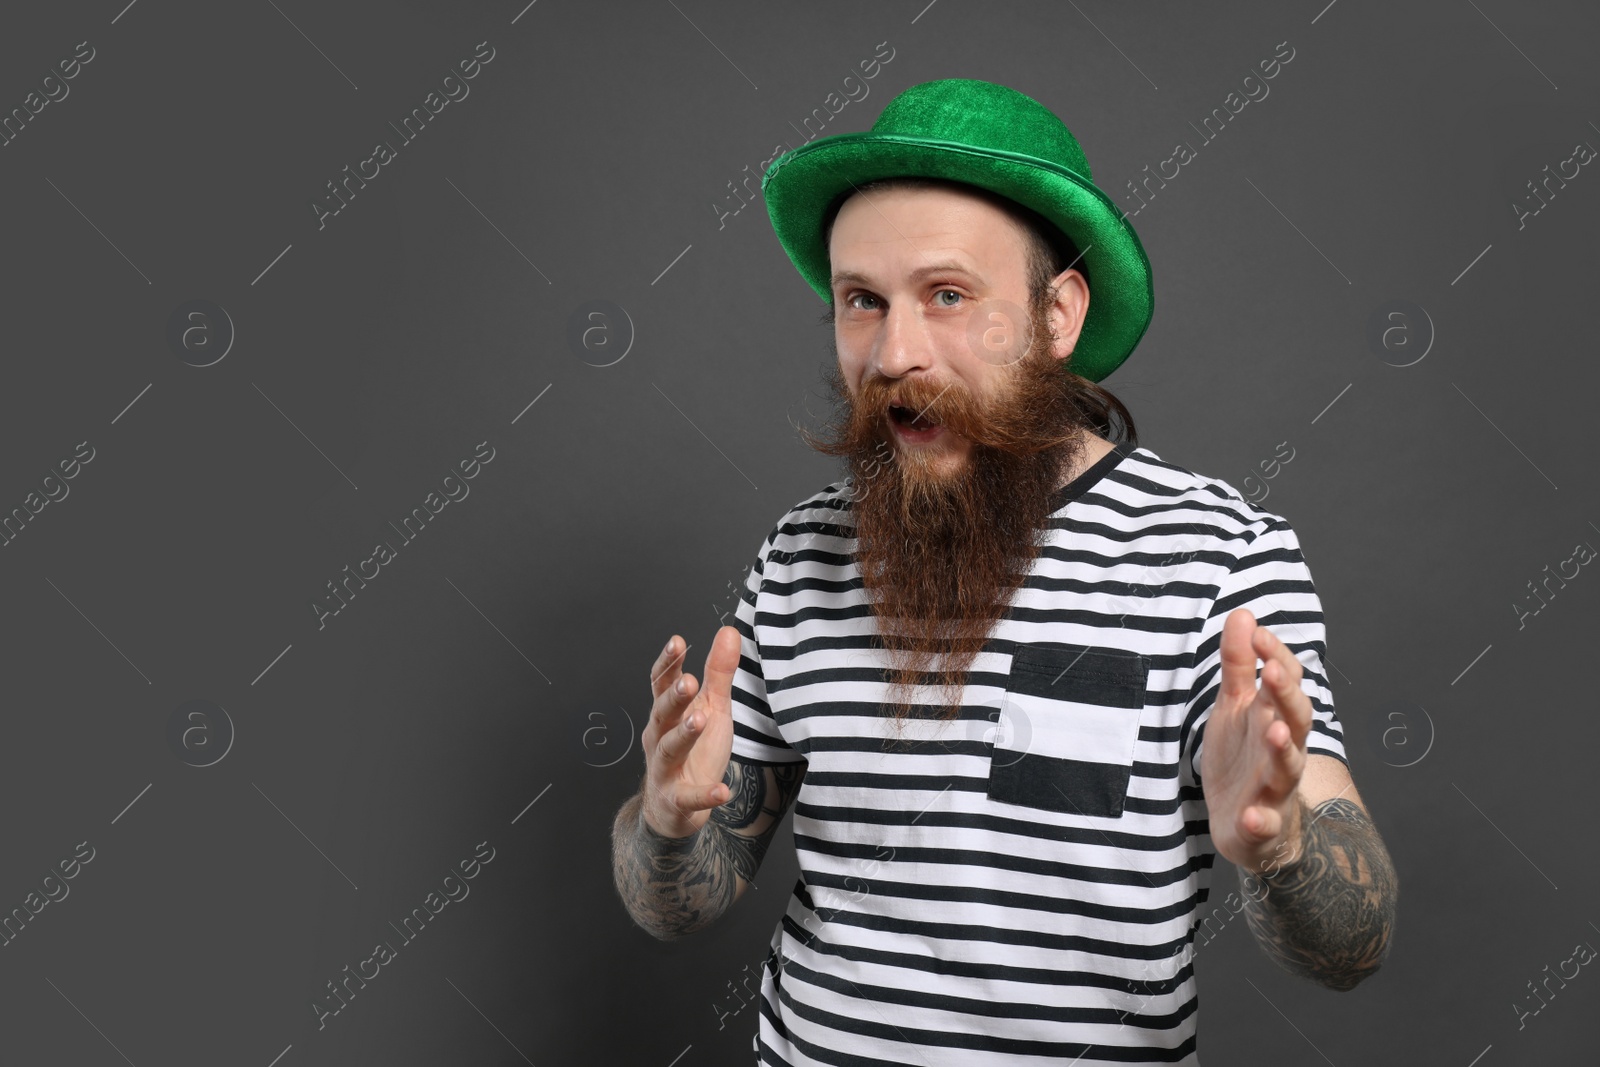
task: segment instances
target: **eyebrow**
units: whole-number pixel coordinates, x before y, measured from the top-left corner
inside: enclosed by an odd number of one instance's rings
[[[909,276],[914,281],[930,275],[944,273],[960,273],[971,277],[981,283],[987,282],[982,274],[962,264],[951,261],[942,261],[923,266],[911,272]],[[872,281],[862,273],[854,271],[838,271],[831,276],[831,285],[836,288],[842,283],[851,282],[870,285]]]

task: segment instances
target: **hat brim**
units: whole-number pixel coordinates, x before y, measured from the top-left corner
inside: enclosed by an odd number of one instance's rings
[[[1094,382],[1104,379],[1131,354],[1153,317],[1153,282],[1149,261],[1127,217],[1096,185],[1064,167],[1035,157],[926,138],[867,132],[832,135],[810,142],[779,157],[762,177],[762,191],[774,232],[798,272],[826,303],[832,301],[830,260],[821,229],[824,216],[836,196],[877,178],[912,176],[942,178],[982,186],[1038,212],[1068,235],[1082,252],[1080,263],[1094,283],[1089,308],[1069,364],[1074,372]]]

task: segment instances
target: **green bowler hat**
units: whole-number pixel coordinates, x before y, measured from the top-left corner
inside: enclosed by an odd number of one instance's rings
[[[830,209],[862,183],[883,177],[922,176],[955,180],[988,189],[1036,211],[1066,234],[1082,254],[1078,264],[1092,281],[1090,305],[1069,366],[1078,374],[1096,383],[1110,374],[1131,354],[1153,316],[1152,270],[1140,241],[1124,213],[1093,183],[1089,164],[1075,137],[1054,113],[1025,94],[1002,85],[974,79],[942,79],[914,85],[889,101],[869,132],[824,136],[777,157],[762,179],[763,197],[777,238],[801,275],[823,300],[831,302],[831,268],[821,226]]]

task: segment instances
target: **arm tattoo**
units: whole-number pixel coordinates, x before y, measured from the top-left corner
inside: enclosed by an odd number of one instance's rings
[[[1340,991],[1349,990],[1380,967],[1387,955],[1396,912],[1398,882],[1389,854],[1370,819],[1355,802],[1335,797],[1311,811],[1301,799],[1302,853],[1261,879],[1267,891],[1259,897],[1246,893],[1246,922],[1265,952],[1285,969]]]
[[[633,921],[660,940],[669,940],[693,933],[715,922],[737,899],[740,881],[753,885],[756,872],[805,774],[805,762],[767,766],[730,760],[723,780],[730,790],[730,799],[712,810],[705,825],[686,838],[668,838],[656,832],[642,817],[642,795],[636,794],[620,809],[612,830],[614,884]]]

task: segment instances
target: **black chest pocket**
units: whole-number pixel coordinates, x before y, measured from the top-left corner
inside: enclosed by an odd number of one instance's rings
[[[1000,711],[986,794],[997,801],[1070,814],[1116,818],[1121,816],[1132,770],[1142,710],[1145,704],[1148,664],[1144,656],[1125,650],[1081,645],[1023,646],[1016,649]]]

